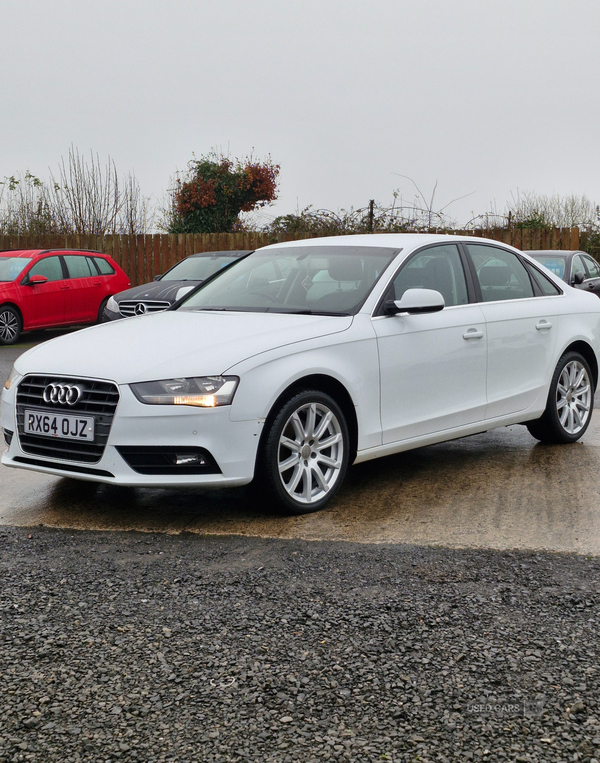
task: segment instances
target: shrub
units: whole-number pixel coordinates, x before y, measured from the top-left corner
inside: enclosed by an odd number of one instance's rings
[[[277,179],[280,168],[269,159],[261,163],[249,157],[242,160],[233,160],[213,152],[205,156],[190,161],[186,178],[177,180],[172,196],[172,205],[166,227],[170,233],[199,233],[232,232],[239,220],[240,213],[250,211],[274,201],[277,196]]]

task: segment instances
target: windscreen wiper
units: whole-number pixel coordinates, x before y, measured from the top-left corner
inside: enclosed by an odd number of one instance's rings
[[[310,315],[329,316],[349,316],[351,313],[343,312],[326,311],[305,309],[277,310],[270,309],[270,311],[275,312],[280,312],[284,314]]]

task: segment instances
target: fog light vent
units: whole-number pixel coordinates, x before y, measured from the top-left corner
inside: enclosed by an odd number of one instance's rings
[[[3,429],[3,433],[5,442],[8,448],[10,446],[12,439],[14,433],[12,431],[5,429]]]
[[[140,474],[157,475],[198,474],[211,474],[222,473],[211,454],[203,448],[147,446],[116,446],[117,450],[132,470]]]

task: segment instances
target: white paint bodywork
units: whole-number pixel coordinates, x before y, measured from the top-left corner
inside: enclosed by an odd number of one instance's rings
[[[600,299],[572,288],[545,271],[564,293],[558,296],[452,306],[431,314],[374,316],[375,308],[400,263],[414,251],[428,244],[474,240],[466,237],[403,234],[348,236],[280,244],[269,247],[350,245],[395,247],[401,250],[355,316],[325,316],[243,312],[167,312],[96,326],[40,345],[22,355],[14,365],[19,375],[40,374],[108,380],[119,386],[120,399],[104,456],[94,467],[115,474],[114,478],[83,474],[73,476],[124,485],[240,485],[252,481],[262,428],[277,399],[292,385],[308,376],[329,376],[345,388],[353,404],[357,422],[357,462],[540,417],[545,407],[552,373],[564,350],[578,340],[587,343],[598,359],[600,352]],[[241,378],[232,405],[212,409],[143,405],[133,394],[129,385],[141,381],[209,375],[233,375]],[[199,446],[211,451],[223,474],[216,475],[154,476],[137,474],[123,460],[114,447],[135,444]],[[64,475],[69,473],[53,467],[51,458],[44,466],[26,465],[13,460],[22,454],[17,433],[1,461],[6,465]],[[2,392],[1,427],[16,433],[15,414],[16,384]]]

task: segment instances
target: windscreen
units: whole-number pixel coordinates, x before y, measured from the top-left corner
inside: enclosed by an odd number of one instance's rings
[[[0,282],[13,282],[30,262],[30,258],[22,257],[0,257]]]
[[[356,313],[383,272],[398,253],[399,249],[375,247],[325,246],[300,246],[259,251],[238,262],[195,292],[178,309],[191,310],[220,310],[340,315]]]
[[[172,269],[165,274],[161,280],[166,281],[193,280],[203,281],[238,258],[235,256],[222,256],[195,257],[191,257],[179,263]]]
[[[533,258],[557,276],[562,279],[565,271],[565,257],[537,255]]]

